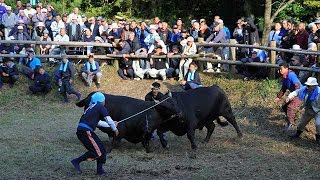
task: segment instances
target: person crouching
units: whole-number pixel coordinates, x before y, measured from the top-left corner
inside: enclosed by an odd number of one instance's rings
[[[95,81],[97,88],[100,88],[100,80],[102,76],[102,72],[101,74],[99,63],[95,61],[94,57],[93,55],[89,55],[89,59],[88,62],[85,63],[83,68],[82,77],[83,77],[85,81],[87,86],[91,86],[93,81],[94,83]]]
[[[183,82],[182,80],[180,84],[182,85],[182,86],[184,90],[195,89],[202,86],[199,74],[197,70],[197,66],[195,62],[191,62],[189,65],[189,67],[188,71],[185,76]]]
[[[9,87],[12,89],[15,83],[18,79],[18,75],[19,73],[17,68],[15,64],[13,63],[11,58],[10,57],[6,57],[4,58],[4,62],[0,67],[0,90],[2,87],[4,82],[5,83],[9,83]]]
[[[43,66],[40,66],[38,69],[38,74],[37,72],[34,78],[34,84],[31,86],[29,86],[29,90],[34,94],[36,94],[42,92],[46,94],[52,89],[51,82],[51,77],[49,75],[45,70]]]
[[[106,161],[106,149],[104,145],[97,135],[94,132],[97,126],[104,127],[110,127],[114,132],[116,136],[120,133],[117,128],[117,123],[112,120],[105,106],[103,105],[105,101],[105,96],[101,92],[97,92],[92,95],[90,104],[88,108],[84,112],[80,119],[79,125],[78,125],[76,134],[78,138],[88,151],[81,156],[72,160],[71,162],[74,167],[77,171],[81,174],[80,163],[87,160],[97,160],[97,175],[104,175],[108,173],[103,169],[103,165]],[[100,121],[100,117],[104,117],[104,121]]]

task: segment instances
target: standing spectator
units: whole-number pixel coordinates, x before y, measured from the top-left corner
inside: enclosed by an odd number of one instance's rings
[[[127,40],[131,31],[130,30],[130,24],[128,23],[127,22],[122,30],[121,37],[122,40]]]
[[[99,27],[99,33],[101,36],[103,32],[107,32],[108,30],[108,25],[107,21],[103,18],[101,21],[101,25]]]
[[[244,44],[254,45],[252,44],[256,43],[260,43],[260,37],[259,39],[258,29],[256,25],[254,23],[254,19],[250,18],[244,18],[243,26]]]
[[[54,18],[57,14],[57,12],[52,5],[48,4],[47,7],[47,14],[51,13],[51,14]]]
[[[69,18],[67,13],[66,13],[62,15],[62,22],[63,22],[65,27],[66,27],[68,23],[67,22],[68,18]]]
[[[151,58],[150,61],[151,69],[146,73],[148,74],[153,78],[161,77],[164,82],[165,82],[167,77],[166,76],[166,71],[168,67],[168,64],[167,64],[165,59],[161,58]],[[153,55],[164,55],[166,54],[162,52],[162,46],[158,45],[155,50],[155,53]]]
[[[97,22],[96,24],[96,20],[95,17],[92,17],[88,19],[89,23],[87,27],[88,28],[91,30],[93,38],[96,36],[100,36],[99,31],[99,26]]]
[[[280,23],[276,22],[278,23],[275,23],[275,25],[274,30],[270,31],[268,38],[268,43],[267,41],[268,45],[269,45],[271,41],[276,41],[276,45],[278,48],[281,44],[281,39],[282,37],[280,35],[281,30],[281,26]]]
[[[315,36],[317,38],[314,38],[314,42],[316,43],[320,43],[320,18],[317,18],[315,22],[313,23],[316,24],[318,30],[316,31]]]
[[[15,64],[13,63],[11,58],[7,57],[5,57],[4,60],[4,64],[1,65],[0,70],[0,90],[2,87],[4,82],[5,83],[9,83],[9,87],[12,88],[17,80],[18,80],[18,75],[19,73],[17,68]]]
[[[147,27],[146,23],[144,22],[141,23],[141,27],[140,31],[138,31],[139,34],[137,36],[139,40],[142,47],[148,49],[148,45],[145,41],[146,37],[148,37],[150,32]]]
[[[78,23],[77,18],[78,17],[74,16],[73,15],[72,20],[67,26],[66,28],[67,32],[68,37],[69,35],[70,41],[80,41],[81,39],[81,28],[79,24]]]
[[[52,22],[50,28],[51,26],[51,30],[54,38],[59,32],[60,32],[62,28],[65,29],[65,25],[61,18],[61,15],[59,14],[57,14],[55,18],[55,21]]]
[[[171,34],[170,35],[170,49],[172,49],[172,46],[176,45],[179,46],[180,39],[181,37],[181,33],[179,31],[178,26],[174,25],[176,26],[173,26],[173,30]]]
[[[200,26],[199,22],[195,22],[192,24],[193,26],[191,30],[190,35],[191,36],[193,37],[195,42],[198,42],[198,39],[200,31]]]
[[[51,49],[51,45],[42,44],[41,46],[40,44],[40,53],[43,54],[49,54],[49,50]],[[44,30],[43,33],[43,35],[40,39],[41,42],[45,41],[50,42],[52,41],[49,35],[49,31],[48,30]]]
[[[30,20],[30,16],[31,17],[38,12],[33,8],[32,7],[30,3],[27,3],[26,8],[25,10],[24,8],[24,12],[25,16],[29,18]]]
[[[45,28],[49,31],[49,35],[51,39],[53,39],[53,35],[51,27],[52,22],[54,22],[53,16],[51,12],[49,13],[48,11],[47,17],[45,21]]]
[[[0,19],[2,20],[2,18],[3,16],[6,12],[6,5],[4,3],[0,3]],[[1,23],[2,25],[2,21],[1,21]]]
[[[102,74],[100,68],[99,63],[95,61],[94,57],[93,55],[89,55],[89,59],[88,62],[85,63],[82,72],[82,76],[86,84],[86,86],[91,86],[93,81],[95,83],[98,89],[99,88],[100,88]]]
[[[145,37],[144,41],[148,48],[147,47],[149,53],[149,49],[151,48],[152,45],[154,47],[155,42],[155,38],[158,37],[160,37],[158,33],[156,31],[156,27],[153,25],[151,25],[150,28],[150,34],[149,34]]]
[[[4,28],[5,38],[7,40],[9,40],[9,34],[14,27],[16,23],[16,16],[13,12],[12,14],[11,8],[12,7],[8,6],[6,8],[6,12],[7,13],[3,14],[2,19],[2,24],[4,25],[5,29]]]
[[[296,44],[300,45],[301,48],[305,50],[308,48],[308,42],[309,34],[305,29],[305,24],[303,23],[299,23],[298,27],[298,31],[295,32],[295,36],[294,38],[296,42]]]
[[[310,120],[314,118],[315,119],[316,131],[316,141],[319,146],[320,144],[320,116],[319,112],[320,108],[319,96],[320,90],[317,81],[317,79],[313,77],[308,77],[307,81],[303,87],[299,89],[294,91],[288,95],[286,102],[289,102],[296,97],[299,97],[300,100],[304,102],[305,108],[305,110],[298,125],[296,133],[290,136],[293,140],[293,138],[297,138],[301,135],[304,130],[306,126],[310,121]]]
[[[79,9],[78,7],[74,7],[73,12],[74,13],[69,14],[69,19],[68,17],[67,23],[74,22],[73,19],[74,18],[76,18],[77,24],[81,24],[82,22],[82,18],[80,14],[79,13]]]
[[[162,28],[160,28],[158,33],[161,39],[164,43],[167,47],[169,45],[170,35],[171,33],[169,29],[168,30],[168,26],[167,22],[162,22]]]
[[[236,24],[237,24],[237,27],[234,29],[233,36],[239,44],[243,44],[244,43],[243,36],[243,20],[241,19],[239,19]]]
[[[16,6],[13,12],[17,15],[21,12],[19,11],[23,11],[25,9],[22,4],[21,0],[17,0],[16,5]]]
[[[183,28],[183,23],[181,18],[178,18],[176,24],[179,31],[180,33]]]
[[[46,18],[46,14],[44,13],[42,13],[42,11],[41,7],[36,7],[36,12],[34,15],[33,13],[32,20],[33,25],[35,25],[39,22],[44,22]]]
[[[182,55],[192,55],[196,54],[197,50],[196,43],[195,45],[193,37],[188,37],[187,39],[187,43],[184,47],[183,45]],[[192,58],[183,58],[185,59],[181,59],[179,65],[179,81],[183,80],[183,79],[187,72],[189,67],[189,64],[192,62]]]
[[[205,42],[207,39],[211,34],[210,30],[207,25],[205,20],[203,19],[201,19],[200,22],[200,28],[199,37],[203,38]]]
[[[140,28],[137,26],[137,22],[136,21],[132,21],[130,25],[131,32],[132,30],[135,34],[135,37],[139,40],[140,40],[140,36],[141,32]]]
[[[282,97],[286,92],[288,90],[291,92],[301,88],[301,83],[298,78],[296,74],[292,71],[289,70],[289,68],[288,64],[284,62],[285,63],[283,63],[279,65],[280,69],[280,72],[282,76],[282,85],[281,89],[277,95],[277,97],[274,102],[279,102]],[[292,130],[295,122],[295,115],[298,110],[300,105],[301,105],[301,100],[298,99],[300,98],[295,97],[290,101],[285,103],[282,107],[286,115],[286,122],[287,120],[286,130]]]
[[[65,55],[62,55],[62,60],[59,67],[58,71],[59,77],[59,91],[63,97],[64,98],[64,102],[67,103],[69,102],[67,95],[68,94],[74,94],[77,96],[77,100],[80,100],[81,96],[81,95],[79,92],[75,91],[72,85],[73,80],[75,73],[75,71],[73,63],[68,61],[68,60]]]
[[[36,94],[42,92],[45,94],[46,94],[51,91],[52,88],[51,83],[51,79],[50,75],[46,72],[43,66],[40,66],[38,69],[38,73],[36,73],[34,80],[34,84],[31,86],[29,86],[29,90],[34,94]]]
[[[34,51],[29,51],[28,53],[28,57],[24,63],[22,68],[23,72],[28,78],[33,80],[35,76],[36,72],[37,74],[37,69],[42,65],[40,59],[38,59],[35,55]]]
[[[285,34],[288,34],[289,28],[288,24],[288,20],[284,19],[282,22],[281,26],[282,24],[282,26],[280,30],[279,36],[283,37]]]
[[[199,73],[197,70],[197,66],[195,62],[191,62],[189,65],[189,67],[188,71],[185,76],[183,81],[181,81],[181,84],[184,90],[195,89],[201,87],[203,87],[202,86]]]
[[[308,44],[312,43],[316,42],[315,43],[319,41],[319,36],[318,38],[317,33],[318,29],[316,24],[314,23],[310,23],[308,26],[310,30],[310,32],[308,40]]]

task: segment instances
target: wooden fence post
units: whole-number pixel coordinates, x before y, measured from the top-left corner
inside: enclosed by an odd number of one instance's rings
[[[199,61],[197,62],[198,66],[198,70],[199,72],[203,72],[204,68],[203,66],[203,62]],[[203,46],[199,46],[198,45],[197,50],[199,54],[204,52],[204,56],[205,55],[204,48]],[[199,36],[198,41],[199,43],[203,43],[204,42],[204,38],[200,37]]]
[[[113,66],[117,72],[118,68],[119,70],[119,62],[118,58],[115,58],[113,61]]]
[[[317,67],[320,63],[320,56],[317,56]],[[320,77],[320,73],[316,73],[317,79],[319,83]],[[317,43],[317,49],[319,52],[320,48],[320,43]]]
[[[235,61],[236,61],[236,47],[230,47],[230,60]],[[231,73],[235,73],[237,72],[236,67],[235,65],[231,65],[231,70],[230,68]],[[238,42],[234,39],[230,39],[230,44],[235,44]]]
[[[271,51],[270,56],[270,62],[271,64],[275,64],[276,62],[276,51]],[[270,79],[274,79],[275,77],[275,69],[273,68],[271,68],[269,76]],[[276,48],[276,41],[271,41],[270,43],[270,47],[275,48]]]

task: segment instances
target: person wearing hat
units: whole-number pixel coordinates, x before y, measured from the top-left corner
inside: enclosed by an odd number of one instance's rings
[[[162,52],[165,54],[167,54],[167,48],[165,44],[161,39],[160,36],[155,36],[154,39],[154,44],[150,46],[149,51],[148,49],[148,54],[153,52],[157,46],[161,46],[162,48]]]
[[[290,102],[293,99],[297,97],[302,101],[303,101],[305,111],[304,112],[298,124],[296,133],[290,136],[292,139],[297,138],[301,135],[304,130],[306,126],[310,121],[313,117],[315,119],[316,131],[316,141],[319,146],[320,144],[320,98],[319,93],[320,95],[320,89],[317,82],[317,79],[313,77],[309,77],[305,83],[306,86],[301,87],[301,88],[290,93],[286,99],[286,102]]]
[[[99,88],[100,88],[102,73],[100,69],[99,63],[94,59],[94,55],[89,55],[89,59],[88,60],[84,65],[82,69],[82,76],[86,84],[86,86],[91,86],[94,81],[98,89]]]
[[[279,69],[280,73],[282,76],[282,85],[281,89],[277,94],[277,96],[274,101],[278,103],[286,92],[288,89],[291,93],[292,92],[302,87],[301,83],[297,76],[293,71],[289,70],[289,66],[288,64],[284,62],[279,65]],[[302,102],[299,98],[295,97],[296,98],[292,98],[289,102],[285,102],[282,106],[282,108],[286,115],[286,122],[287,120],[286,130],[292,130],[294,126],[295,122],[295,117],[298,110]]]
[[[23,27],[23,32],[26,32],[27,34],[27,27],[25,25],[24,21],[21,19],[19,19],[16,24],[14,28],[13,28],[9,34],[9,36],[11,36],[18,31],[18,27],[21,26]]]
[[[64,98],[64,102],[67,103],[69,102],[67,95],[68,94],[74,94],[77,96],[77,100],[80,100],[81,96],[81,95],[79,92],[75,91],[72,85],[73,80],[75,73],[75,71],[73,63],[68,61],[68,60],[65,54],[62,54],[62,60],[59,66],[58,71],[58,77],[59,91],[63,97]]]
[[[41,45],[40,46],[40,50],[41,54],[49,54],[49,50],[51,49],[51,45],[47,44],[43,44]],[[46,28],[43,32],[43,36],[40,38],[40,42],[41,41],[51,42],[52,41],[49,35],[49,32]]]
[[[160,37],[158,33],[156,31],[157,29],[155,25],[150,25],[150,33],[145,37],[144,42],[148,47],[147,49],[149,50],[153,44],[154,47],[155,42],[155,38],[158,37]]]
[[[78,22],[77,15],[76,17],[75,15],[71,17],[71,21],[66,27],[67,34],[69,37],[71,42],[72,41],[80,41],[81,39],[81,27]]]
[[[243,44],[244,43],[243,34],[243,21],[242,19],[238,19],[236,23],[237,27],[235,28],[233,32],[233,36],[239,44]]]
[[[36,8],[36,13],[34,14],[33,15],[31,19],[32,22],[35,27],[39,22],[44,22],[47,15],[45,14],[47,13],[42,13],[42,8],[38,6]]]
[[[5,35],[5,39],[8,40],[9,34],[14,27],[15,27],[16,21],[16,16],[11,10],[11,6],[7,6],[6,8],[6,12],[2,17],[1,22],[4,26],[5,27],[4,31]]]
[[[151,68],[150,70],[146,72],[151,78],[156,78],[161,77],[161,79],[165,82],[167,78],[166,76],[166,72],[167,70],[168,64],[164,58],[150,58],[150,64]],[[155,55],[157,56],[166,55],[162,50],[163,47],[160,45],[159,45],[155,47],[155,52],[149,55]]]
[[[33,7],[32,9],[32,5],[29,3],[26,4],[26,9],[24,9],[24,13],[27,18],[30,19],[31,16],[31,19],[33,15],[37,13],[37,12]]]
[[[32,39],[37,41],[41,40],[40,39],[43,35],[44,29],[45,31],[45,26],[44,22],[38,22],[36,25],[36,27],[33,33]]]
[[[23,41],[27,41],[31,40],[31,39],[27,32],[25,30],[24,32],[24,27],[19,25],[16,32],[12,34],[13,39],[16,40]],[[25,47],[25,44],[17,44],[13,45],[15,46],[15,51],[18,55],[19,54],[21,50]]]
[[[43,66],[40,66],[38,69],[38,73],[36,73],[34,80],[34,84],[30,86],[29,85],[29,89],[33,94],[42,93],[46,94],[51,91],[52,88],[51,83],[51,79],[50,75],[46,72]]]
[[[314,23],[310,23],[308,26],[308,27],[310,31],[310,32],[308,40],[308,44],[313,43],[317,42],[316,43],[320,40],[316,33],[318,29],[316,24]]]
[[[163,93],[160,92],[160,83],[156,82],[154,82],[154,84],[153,82],[151,86],[151,90],[145,97],[145,101],[153,101],[157,103],[159,103],[164,96]]]
[[[194,38],[190,36],[185,40],[187,41],[182,47],[182,55],[192,55],[196,54],[197,50],[196,44],[194,42]],[[179,67],[179,81],[182,81],[187,73],[189,68],[189,64],[194,60],[191,58],[184,58],[180,60]]]
[[[80,163],[84,161],[91,160],[97,160],[97,169],[96,173],[99,175],[104,175],[109,174],[103,168],[103,166],[106,162],[106,149],[104,143],[100,139],[94,132],[97,126],[111,128],[114,132],[117,137],[119,133],[117,126],[117,122],[113,121],[108,112],[108,111],[104,105],[106,100],[105,95],[100,92],[95,92],[91,97],[90,104],[88,108],[84,112],[80,119],[77,129],[76,133],[78,138],[84,146],[88,151],[84,154],[72,160],[71,162],[73,166],[78,173],[81,173]],[[100,118],[103,117],[103,120]]]
[[[4,82],[5,83],[9,83],[9,87],[12,88],[17,80],[18,80],[18,75],[19,73],[17,68],[10,57],[6,57],[4,58],[4,62],[0,67],[0,90],[2,87]]]
[[[24,63],[23,61],[23,65],[22,70],[23,72],[28,78],[33,80],[35,76],[35,75],[38,71],[38,69],[41,65],[42,66],[41,62],[39,58],[35,57],[35,53],[34,51],[30,51],[27,53],[28,57]]]
[[[171,50],[172,48],[172,46],[176,45],[180,46],[180,42],[179,44],[181,38],[181,34],[179,30],[177,25],[174,25],[173,28],[172,33],[170,35],[169,42],[169,46]]]

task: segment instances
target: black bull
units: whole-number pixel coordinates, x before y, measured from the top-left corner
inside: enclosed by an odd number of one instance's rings
[[[149,142],[152,136],[152,132],[156,129],[160,127],[160,125],[174,116],[179,114],[178,108],[175,101],[170,97],[167,96],[163,99],[167,99],[167,100],[145,112],[142,113],[118,124],[119,135],[116,137],[114,137],[112,145],[119,141],[123,138],[132,143],[137,143],[142,142],[143,145],[147,152],[150,152]],[[117,96],[108,94],[104,94],[106,99],[105,104],[110,116],[112,117],[114,121],[120,121],[130,116],[140,112],[154,105],[154,102],[149,102],[124,96]],[[91,92],[87,97],[76,104],[77,106],[87,108],[90,102],[92,96],[94,92]],[[102,131],[108,133],[109,136],[113,136],[113,133],[110,134],[110,130],[106,128],[101,128],[97,127]]]
[[[167,147],[167,143],[162,134],[167,131],[171,131],[178,136],[182,136],[186,134],[191,143],[192,150],[197,148],[195,140],[195,130],[205,127],[207,128],[207,135],[204,141],[208,142],[213,132],[215,127],[214,120],[216,119],[219,124],[223,126],[226,125],[221,122],[219,118],[221,116],[225,118],[235,129],[238,135],[238,137],[242,137],[242,134],[236,121],[235,120],[230,103],[224,91],[216,85],[209,87],[204,87],[183,92],[172,92],[172,96],[177,102],[178,106],[182,112],[182,116],[177,117],[169,121],[164,122],[157,130],[161,143],[163,147]]]

